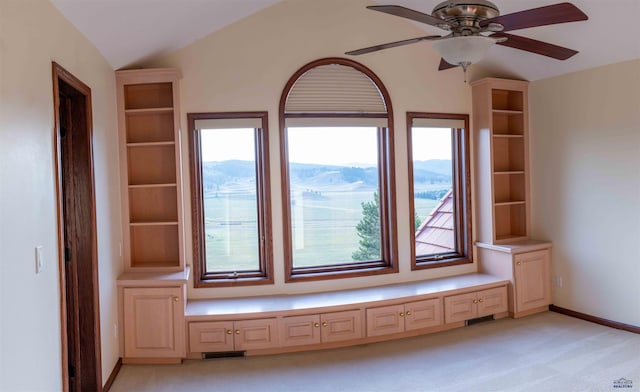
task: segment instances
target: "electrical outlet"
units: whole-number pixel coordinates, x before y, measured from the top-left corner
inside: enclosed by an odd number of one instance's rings
[[[40,245],[35,247],[35,264],[36,274],[40,273],[43,269],[44,268],[42,252],[43,248],[44,247]]]
[[[556,276],[555,280],[556,286],[556,287],[561,288],[563,287],[563,278],[560,276]]]
[[[114,323],[114,337],[117,338],[118,338],[118,324],[116,323]]]

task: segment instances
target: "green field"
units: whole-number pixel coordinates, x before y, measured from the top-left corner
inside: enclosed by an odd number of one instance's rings
[[[351,253],[358,249],[358,239],[356,226],[362,217],[361,202],[373,200],[373,191],[328,191],[318,195],[294,195],[295,200],[291,208],[294,267],[298,267],[323,265],[352,262]],[[207,270],[211,272],[226,272],[257,269],[258,263],[257,254],[258,244],[256,222],[255,197],[245,190],[227,193],[209,193],[204,196]],[[427,199],[415,199],[415,207],[419,217],[424,221],[439,201]],[[417,187],[415,192],[442,188],[442,184]],[[280,237],[280,233],[276,233],[275,238]]]

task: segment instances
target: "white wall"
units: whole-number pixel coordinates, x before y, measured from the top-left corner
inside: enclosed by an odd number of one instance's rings
[[[475,271],[475,264],[415,272],[410,271],[410,245],[412,238],[409,225],[405,112],[413,111],[459,113],[470,113],[470,89],[465,83],[460,69],[437,72],[439,59],[429,47],[430,43],[422,43],[353,58],[374,71],[388,89],[394,110],[395,123],[396,179],[398,211],[399,255],[400,273],[364,278],[284,284],[278,126],[278,105],[283,88],[293,73],[308,62],[325,57],[344,57],[345,51],[391,41],[425,35],[423,31],[399,18],[371,13],[362,18],[362,9],[371,2],[360,0],[290,0],[261,11],[168,56],[151,62],[146,66],[175,66],[185,75],[181,83],[181,110],[184,165],[185,195],[189,195],[187,150],[186,113],[193,112],[253,111],[265,110],[269,111],[273,230],[274,236],[275,286],[213,289],[190,289],[190,298],[319,291],[423,279]],[[186,216],[188,260],[191,260],[190,216]],[[189,212],[189,198],[185,197],[185,211]]]
[[[113,70],[96,49],[46,0],[0,0],[0,295],[0,391],[61,391],[60,287],[58,271],[53,129],[53,102],[51,62],[55,61],[92,88],[94,134],[93,139],[96,193],[103,378],[108,377],[119,355],[113,326],[117,319],[115,280],[120,266],[118,248],[120,238],[119,187],[117,165],[117,129],[115,109],[115,82]],[[43,245],[44,269],[39,275],[35,273],[34,247]]]
[[[553,240],[553,276],[562,277],[563,288],[554,287],[553,303],[561,307],[620,322],[640,326],[640,59],[533,82],[530,89],[532,167],[533,233],[536,238]]]

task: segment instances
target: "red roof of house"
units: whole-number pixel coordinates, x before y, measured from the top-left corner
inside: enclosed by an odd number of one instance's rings
[[[415,238],[416,256],[444,253],[454,251],[454,233],[453,200],[452,189],[441,198],[441,199],[430,215],[421,225],[416,232]]]

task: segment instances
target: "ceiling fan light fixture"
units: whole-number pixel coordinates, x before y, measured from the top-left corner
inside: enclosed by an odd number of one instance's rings
[[[484,57],[489,49],[496,41],[492,38],[480,35],[474,36],[461,36],[444,39],[434,42],[433,47],[447,63],[454,65],[465,65],[465,67],[471,64],[476,63]]]

